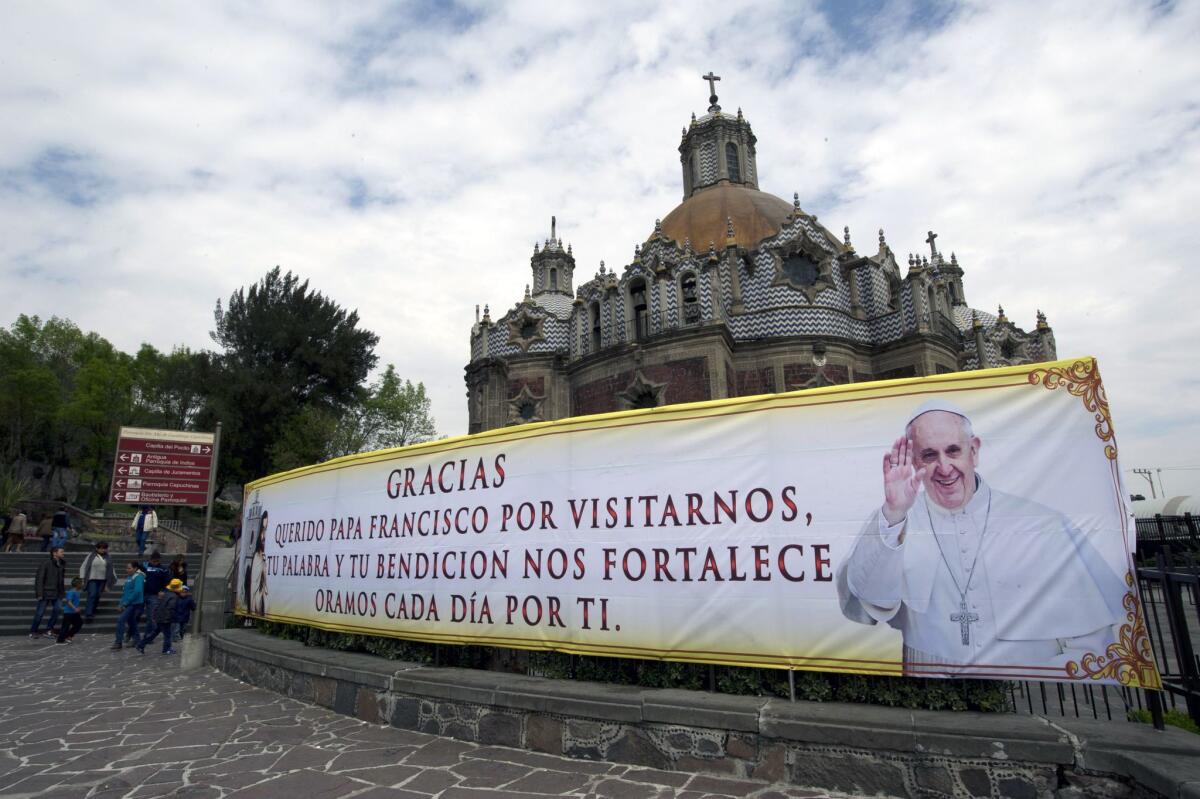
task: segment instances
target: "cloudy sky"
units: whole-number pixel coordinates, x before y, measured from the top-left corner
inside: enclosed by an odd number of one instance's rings
[[[0,287],[6,325],[20,312],[65,316],[132,352],[141,343],[210,347],[213,304],[277,264],[302,275],[380,334],[380,360],[430,388],[440,431],[465,432],[464,368],[476,303],[509,308],[529,281],[528,258],[555,213],[585,278],[600,264],[620,265],[680,199],[679,129],[708,103],[702,72],[716,70],[723,107],[742,108],[756,130],[761,188],[801,203],[835,231],[847,224],[863,250],[883,226],[895,251],[918,252],[930,227],[966,269],[967,301],[989,311],[999,304],[1026,329],[1040,307],[1054,326],[1060,354],[1100,357],[1126,466],[1161,467],[1168,494],[1196,489],[1200,467],[1200,278],[1200,2],[883,3],[878,0],[494,3],[39,3],[6,3],[0,46]]]

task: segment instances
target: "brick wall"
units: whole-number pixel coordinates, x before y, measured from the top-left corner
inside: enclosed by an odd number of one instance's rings
[[[545,379],[542,375],[535,378],[516,378],[508,380],[507,395],[509,399],[515,398],[521,391],[523,387],[528,386],[530,392],[535,396],[544,396],[545,392]]]
[[[794,390],[804,388],[806,384],[816,376],[816,367],[809,363],[784,364],[784,390]],[[825,377],[833,384],[844,384],[849,382],[849,371],[847,366],[838,364],[829,364],[823,367]]]
[[[730,396],[745,396],[772,393],[776,392],[774,369],[770,366],[756,369],[739,370],[736,375],[736,394]]]
[[[649,382],[666,384],[662,404],[671,404],[711,399],[707,358],[696,357],[641,367],[641,372]],[[635,380],[636,370],[626,370],[614,375],[577,386],[572,390],[572,415],[581,415],[620,410],[624,408],[618,396]]]

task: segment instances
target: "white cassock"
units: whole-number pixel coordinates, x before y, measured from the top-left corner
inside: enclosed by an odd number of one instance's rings
[[[252,597],[250,605],[250,612],[257,615],[265,615],[266,596],[267,592],[266,588],[265,559],[262,553],[256,552],[251,562],[252,576]]]
[[[973,665],[978,673],[984,665],[1061,666],[1087,652],[1101,653],[1114,639],[1114,625],[1124,620],[1123,597],[1128,588],[1085,537],[1060,513],[1043,505],[994,490],[978,477],[976,493],[963,509],[948,512],[921,493],[903,522],[890,526],[878,509],[866,523],[851,554],[837,574],[839,600],[845,617],[864,624],[886,623],[902,632],[905,670],[911,674],[955,672],[946,665]]]

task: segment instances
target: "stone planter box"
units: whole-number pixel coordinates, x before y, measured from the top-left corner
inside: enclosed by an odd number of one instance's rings
[[[805,702],[545,679],[497,672],[423,666],[366,655],[331,651],[264,636],[252,630],[225,630],[212,634],[208,653],[211,665],[243,681],[371,722],[471,741],[581,758],[634,764],[658,769],[697,771],[871,795],[935,797],[1200,797],[1200,737],[1173,728],[1161,733],[1146,725],[1017,715],[918,711],[863,705]]]

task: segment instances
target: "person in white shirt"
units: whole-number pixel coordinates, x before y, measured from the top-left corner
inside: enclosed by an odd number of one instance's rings
[[[882,458],[884,501],[862,529],[851,554],[836,574],[842,614],[864,625],[885,622],[902,633],[905,674],[950,675],[969,665],[973,673],[987,672],[986,666],[1058,668],[1088,652],[1101,653],[1115,638],[1114,626],[1124,618],[1122,600],[1127,587],[1092,544],[1061,513],[1037,503],[995,490],[977,472],[981,443],[964,412],[946,401],[933,400],[914,410],[903,435]]]

